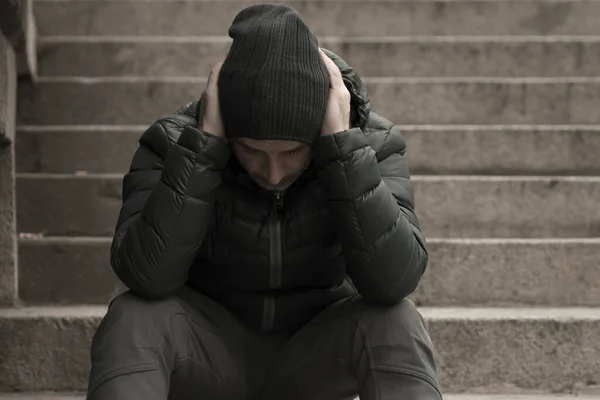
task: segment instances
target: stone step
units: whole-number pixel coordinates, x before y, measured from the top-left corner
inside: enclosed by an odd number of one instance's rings
[[[600,239],[450,239],[428,238],[430,257],[428,268],[417,290],[411,297],[421,306],[509,306],[513,307],[534,306],[600,306]],[[110,245],[113,238],[55,237],[24,237],[19,240],[19,291],[21,300],[28,304],[105,304],[115,295],[124,289],[113,273],[109,263]]]
[[[532,390],[565,393],[598,391],[597,380],[600,375],[600,342],[597,338],[600,327],[600,309],[588,308],[565,309],[463,308],[422,308],[421,312],[428,323],[430,332],[436,348],[440,379],[444,389],[447,393],[475,391],[481,393],[526,393]],[[105,307],[44,307],[0,310],[0,336],[6,339],[0,342],[0,392],[26,391],[85,391],[89,369],[89,345],[95,329],[105,311]]]
[[[364,78],[372,99],[373,110],[395,122],[409,125],[418,124],[586,124],[600,124],[600,78]],[[114,77],[110,78],[60,77],[45,77],[38,80],[37,84],[25,83],[19,86],[18,120],[21,125],[109,124],[124,125],[128,124],[143,125],[149,124],[161,116],[170,114],[188,102],[199,98],[206,85],[206,77],[188,78]]]
[[[545,394],[526,395],[510,394],[504,394],[500,395],[494,394],[448,394],[444,393],[445,400],[600,400],[600,396],[592,395],[567,395]],[[86,395],[82,394],[79,395],[73,394],[47,393],[6,394],[0,394],[0,400],[84,400]],[[360,400],[358,398],[354,400]]]
[[[419,77],[449,77],[478,76],[482,77],[557,76],[598,76],[597,66],[600,62],[600,37],[502,37],[408,37],[321,38],[320,45],[344,57],[362,76],[387,77],[414,76]],[[46,37],[39,40],[39,73],[43,76],[207,76],[214,64],[222,60],[231,45],[230,37],[100,37],[76,36],[72,37]]]
[[[284,2],[295,8],[314,32],[320,36],[391,36],[414,35],[590,35],[600,34],[600,27],[597,22],[600,12],[600,3],[592,1],[553,0],[531,1],[507,1],[503,0],[483,1],[432,1],[412,0],[404,1],[290,0]],[[253,2],[249,1],[168,1],[43,0],[36,0],[34,9],[40,36],[57,35],[163,35],[173,36],[227,35],[227,30],[237,13]]]
[[[404,125],[402,129],[408,148],[407,156],[412,174],[463,175],[600,175],[600,126],[414,126]],[[138,146],[138,139],[148,126],[19,126],[16,138],[16,172],[31,173],[60,173],[64,174],[86,171],[92,173],[125,173],[129,168],[133,154]],[[65,148],[72,148],[78,150],[66,152]]]
[[[0,394],[0,400],[84,400],[86,395],[82,393],[78,394],[70,394],[50,392],[38,392],[36,393],[10,393]]]
[[[454,238],[512,238],[550,238],[597,237],[600,233],[600,208],[597,203],[600,196],[600,177],[564,177],[456,176],[419,176],[413,176],[418,216],[427,237]],[[48,236],[112,236],[121,203],[122,174],[91,175],[17,174],[17,222],[19,232],[38,233]],[[44,205],[40,207],[40,199],[44,199]]]

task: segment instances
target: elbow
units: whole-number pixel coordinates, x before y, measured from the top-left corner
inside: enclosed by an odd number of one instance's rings
[[[129,285],[125,282],[123,282],[132,292],[141,297],[151,300],[158,300],[165,299],[171,296],[177,292],[183,285],[179,285],[171,288],[166,288],[162,285],[153,284],[153,282],[148,282],[144,283],[136,282]]]
[[[170,296],[183,286],[183,283],[171,284],[166,280],[149,271],[142,271],[132,258],[127,256],[118,245],[112,245],[110,261],[113,271],[118,278],[127,288],[140,297],[153,300],[157,300],[166,298]]]
[[[379,280],[376,285],[372,285],[370,290],[365,290],[359,291],[366,301],[375,304],[390,306],[397,304],[412,294],[417,289],[428,263],[428,252],[422,247],[415,262],[408,263],[409,265],[402,275],[394,279],[390,275],[385,279]]]
[[[147,280],[136,274],[130,266],[124,268],[120,263],[113,264],[113,271],[119,279],[127,288],[140,297],[152,300],[158,300],[168,298],[180,289],[184,284],[178,285],[166,286],[164,281],[159,279],[153,278]]]

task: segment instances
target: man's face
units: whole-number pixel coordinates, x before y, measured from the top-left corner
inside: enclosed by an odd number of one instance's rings
[[[286,190],[304,171],[311,160],[311,148],[306,144],[297,141],[281,140],[258,140],[247,138],[236,138],[231,141],[232,150],[242,166],[256,183],[267,190]]]

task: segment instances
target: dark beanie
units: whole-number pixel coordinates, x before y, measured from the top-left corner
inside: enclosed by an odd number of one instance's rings
[[[227,137],[245,137],[260,140],[294,140],[312,145],[320,133],[328,98],[330,81],[328,72],[319,55],[318,40],[294,9],[282,4],[256,4],[243,9],[235,18],[229,30],[229,34],[233,41],[228,55],[221,68],[218,81],[221,113]]]

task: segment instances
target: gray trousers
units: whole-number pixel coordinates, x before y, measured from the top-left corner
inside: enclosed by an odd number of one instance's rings
[[[145,300],[128,291],[114,299],[94,336],[91,349],[92,365],[87,396],[88,400],[192,400],[211,399],[310,400],[352,400],[359,394],[361,400],[442,400],[437,380],[432,345],[423,320],[413,303],[406,299],[392,307],[375,306],[364,302],[361,296],[350,297],[333,304],[294,334],[263,333],[250,327],[211,299],[192,289],[187,287],[166,300]]]

